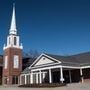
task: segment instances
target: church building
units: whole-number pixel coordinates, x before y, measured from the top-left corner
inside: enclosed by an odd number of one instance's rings
[[[86,82],[90,82],[90,52],[86,52],[88,53],[83,53],[75,55],[67,56],[54,55],[50,54],[46,54],[44,53],[39,56],[31,65],[24,70],[20,76],[20,85],[31,84],[36,84],[51,83],[49,84],[54,83],[75,83],[82,82],[80,83]]]
[[[13,10],[12,15],[11,24],[9,32],[9,35],[7,37],[7,42],[5,46],[4,44],[3,51],[4,49],[3,63],[4,63],[3,66],[4,64],[3,69],[3,84],[11,85],[12,84],[18,84],[19,82],[19,77],[22,71],[22,51],[23,47],[21,43],[20,42],[20,38],[17,32],[16,22],[15,13],[15,5],[13,5]]]
[[[9,35],[7,37],[7,43],[3,46],[4,54],[3,56],[0,56],[0,84],[2,80],[2,84],[5,85],[11,85],[16,84],[20,85],[33,84],[37,84],[50,83],[48,84],[55,83],[67,83],[82,82],[80,83],[86,82],[90,82],[90,52],[78,54],[77,55],[65,56],[56,55],[48,54],[44,53],[39,56],[39,57],[34,60],[33,60],[32,64],[31,64],[29,58],[26,59],[26,58],[23,59],[23,55],[22,53],[23,47],[21,42],[20,37],[18,34],[18,32],[16,24],[15,9],[15,5],[13,5],[13,10],[12,14],[11,23],[9,31]],[[23,67],[23,63],[27,62],[27,59],[28,59],[30,62],[29,62],[31,65],[24,64],[24,66]]]

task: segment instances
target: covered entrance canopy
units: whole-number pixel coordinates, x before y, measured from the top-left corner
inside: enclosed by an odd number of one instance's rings
[[[82,76],[86,76],[90,75],[87,73],[87,74],[85,73],[87,69],[89,69],[90,68],[89,64],[90,60],[90,56],[83,54],[76,55],[70,56],[62,56],[47,54],[41,54],[33,63],[32,65],[24,70],[24,72],[22,72],[20,80],[20,84],[30,84],[37,83],[35,84],[42,83],[63,83],[63,82],[67,83],[76,82],[81,82],[79,81],[83,82],[85,78]]]

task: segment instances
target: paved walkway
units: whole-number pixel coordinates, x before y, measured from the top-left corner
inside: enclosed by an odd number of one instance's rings
[[[82,83],[84,84],[78,83],[74,83],[72,84],[68,84],[68,85],[63,87],[49,88],[20,88],[13,86],[0,86],[0,90],[90,90],[90,83]]]

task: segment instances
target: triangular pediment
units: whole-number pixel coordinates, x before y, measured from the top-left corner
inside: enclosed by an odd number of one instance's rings
[[[44,56],[42,57],[41,57],[39,61],[35,64],[35,66],[40,65],[51,64],[56,62]]]
[[[43,56],[43,54],[39,56],[31,66],[33,67],[37,66],[48,65],[49,64],[60,63],[60,61],[56,60],[55,59],[44,54]]]

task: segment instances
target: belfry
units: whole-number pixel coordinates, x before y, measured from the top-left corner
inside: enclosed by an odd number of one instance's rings
[[[15,10],[15,4],[13,4],[13,10],[12,15],[11,24],[9,32],[9,35],[7,37],[7,42],[6,46],[5,44],[3,48],[4,52],[3,63],[4,61],[3,72],[3,84],[10,85],[14,84],[18,84],[19,82],[19,75],[21,74],[22,70],[22,51],[23,47],[21,43],[20,42],[20,38],[18,34],[17,33],[16,23]]]

